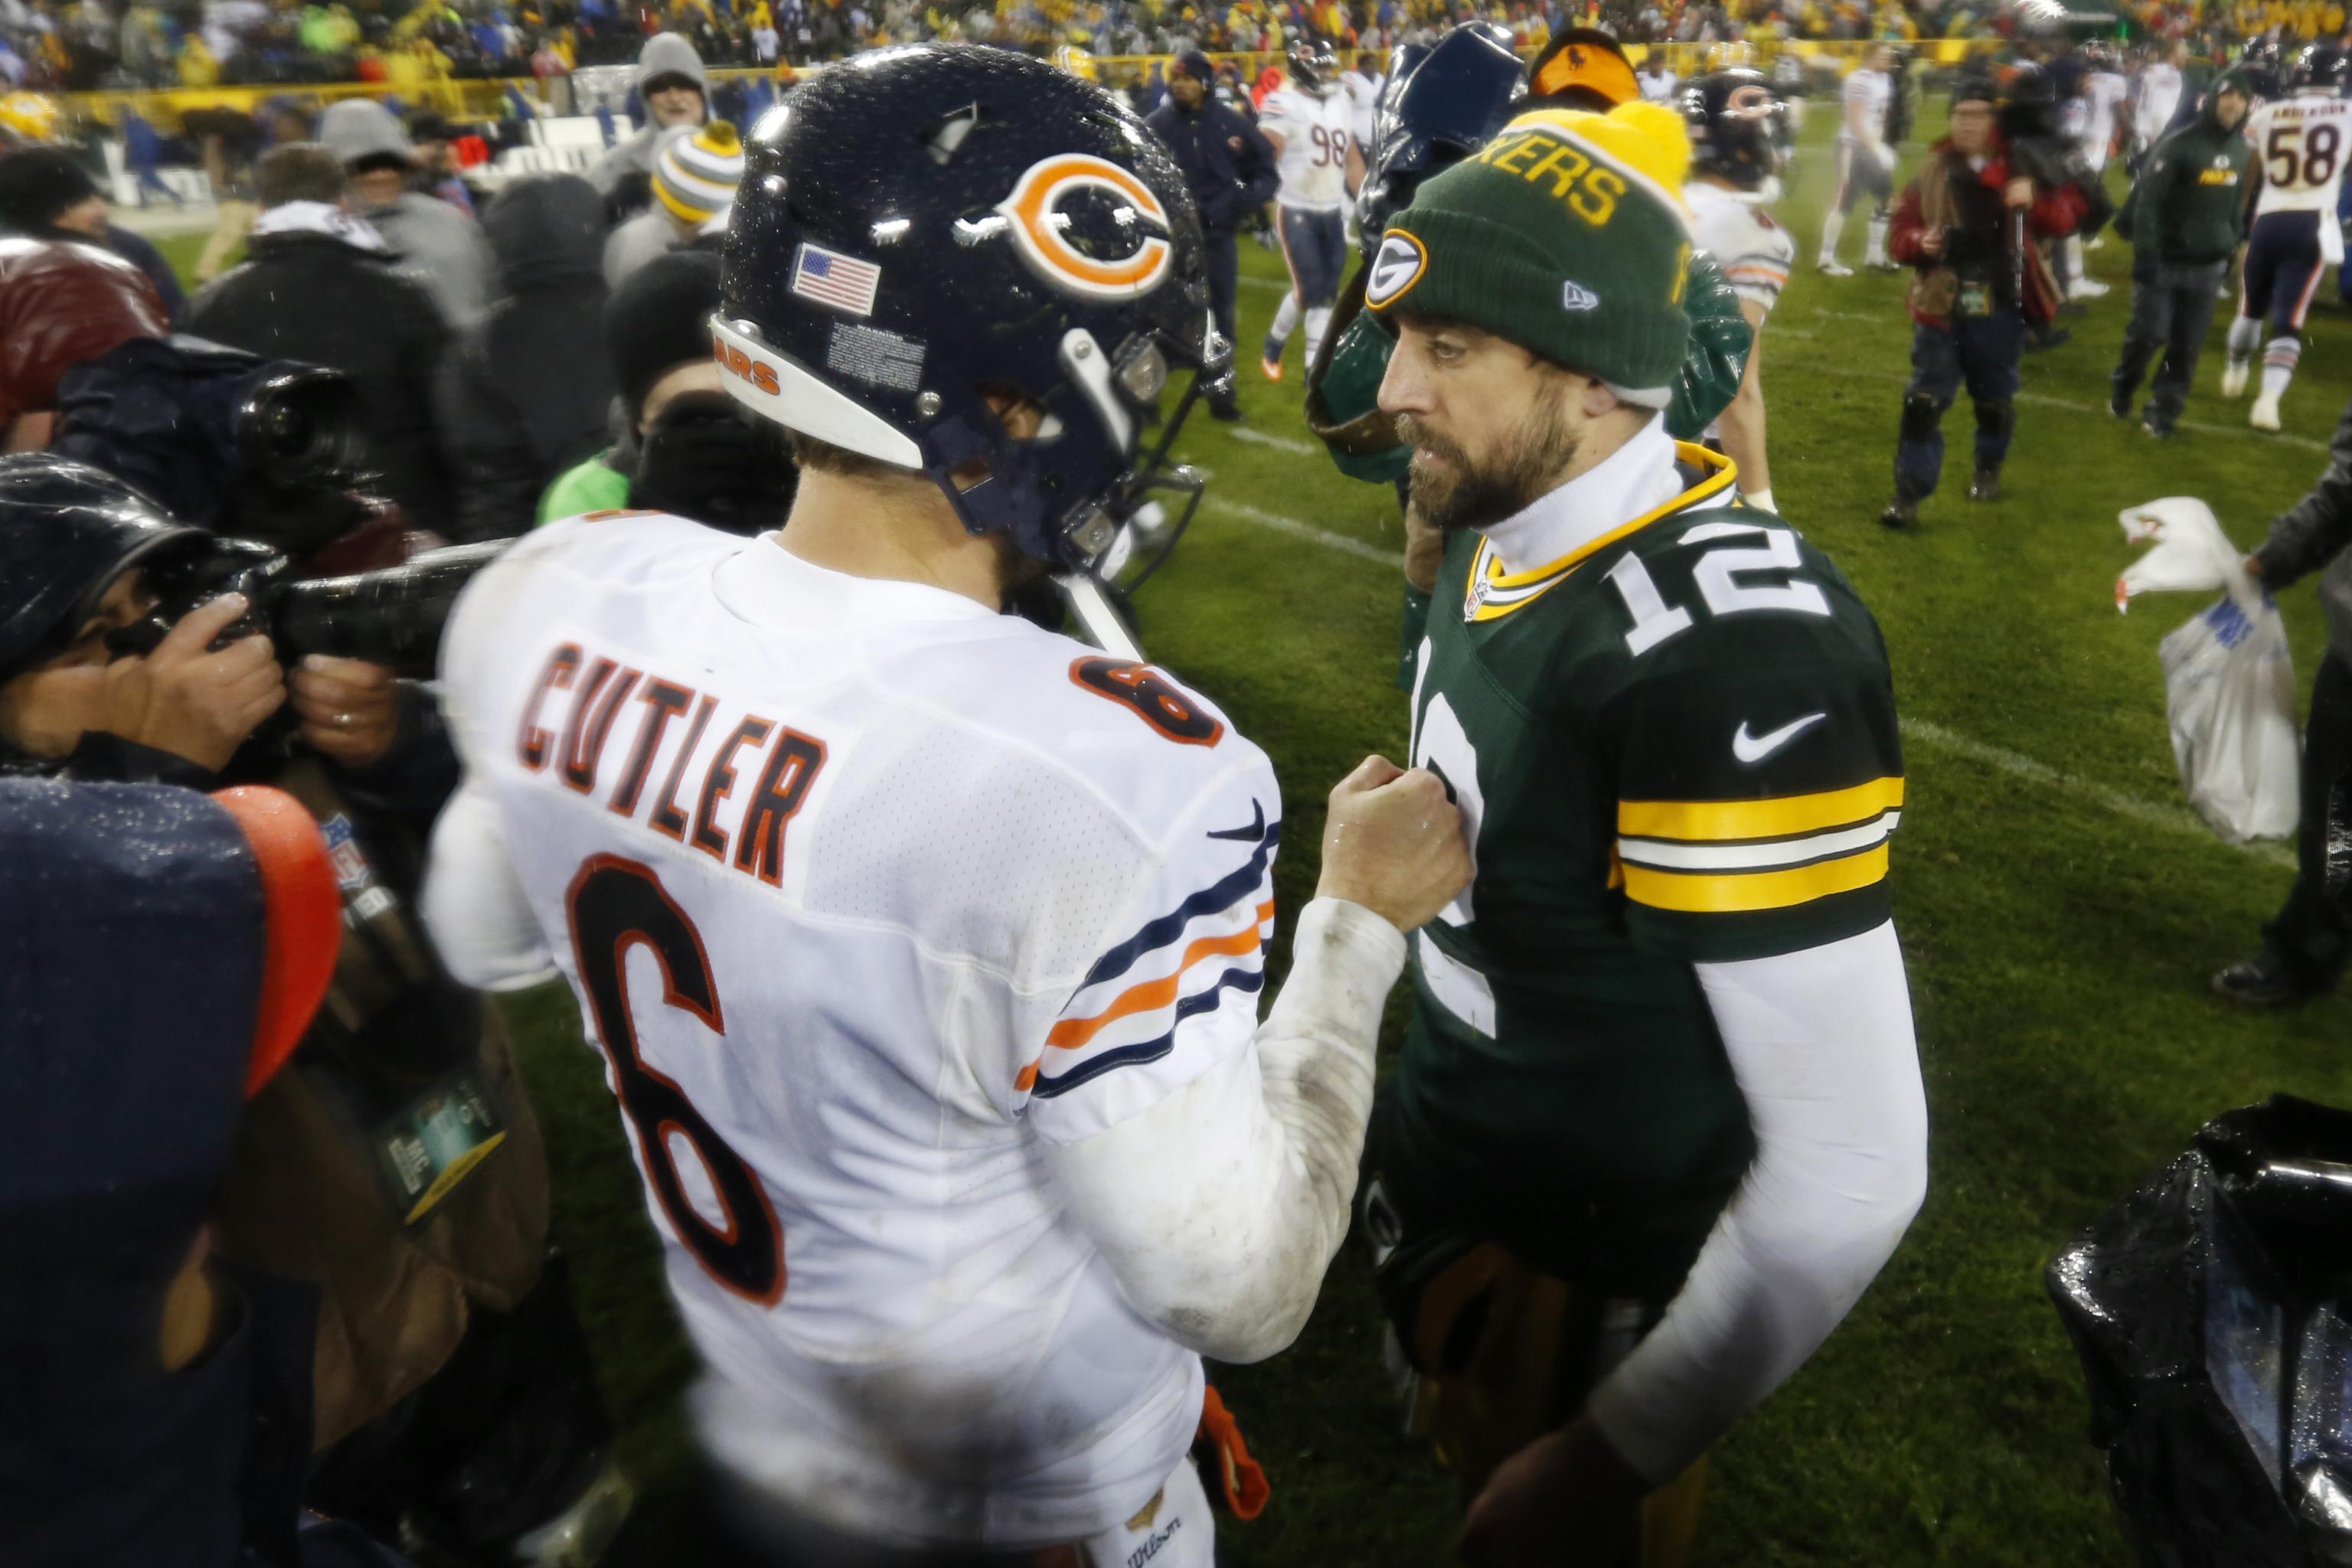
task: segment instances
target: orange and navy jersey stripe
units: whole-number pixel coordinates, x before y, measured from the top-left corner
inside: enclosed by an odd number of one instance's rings
[[[1020,1070],[1014,1088],[1041,1100],[1059,1097],[1118,1068],[1158,1062],[1176,1051],[1179,1032],[1188,1021],[1217,1011],[1228,996],[1254,997],[1264,986],[1264,949],[1272,933],[1275,910],[1270,873],[1281,825],[1265,822],[1261,807],[1247,858],[1236,868],[1185,897],[1101,954],[1081,981],[1050,1029],[1041,1056]]]

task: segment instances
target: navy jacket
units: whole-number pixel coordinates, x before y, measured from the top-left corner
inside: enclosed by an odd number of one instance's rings
[[[1274,197],[1279,184],[1274,151],[1261,132],[1234,111],[1207,98],[1195,111],[1183,111],[1171,97],[1147,118],[1145,124],[1164,141],[1185,177],[1207,237],[1219,237],[1234,233],[1248,215]]]

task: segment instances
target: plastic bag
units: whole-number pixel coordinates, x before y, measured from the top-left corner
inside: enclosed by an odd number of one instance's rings
[[[2112,1493],[2142,1563],[2170,1568],[2303,1568],[2352,1564],[2352,1113],[2283,1096],[2210,1122],[2192,1148],[2094,1224],[2050,1265],[2045,1280],[2082,1361],[2093,1409],[2091,1439],[2106,1452]]]
[[[2299,815],[2299,736],[2294,715],[2294,679],[2283,619],[2267,593],[2244,572],[2241,557],[2205,503],[2191,498],[2166,498],[2120,514],[2127,541],[2153,546],[2119,576],[2115,588],[2118,610],[2142,591],[2223,591],[2222,598],[2165,637],[2159,648],[2172,744],[2182,786],[2190,805],[2228,842],[2292,836]]]

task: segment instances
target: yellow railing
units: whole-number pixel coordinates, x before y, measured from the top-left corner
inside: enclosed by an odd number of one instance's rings
[[[462,121],[494,119],[502,115],[505,92],[510,86],[535,105],[547,106],[549,100],[538,80],[523,78],[436,81],[409,85],[357,82],[107,91],[56,95],[70,117],[112,125],[131,107],[157,124],[173,125],[189,110],[225,107],[253,112],[269,100],[285,100],[311,109],[348,97],[399,97],[412,108],[429,108]],[[1637,64],[1654,51],[1664,54],[1670,68],[1681,77],[1715,68],[1734,58],[1763,66],[1782,51],[1842,67],[1854,63],[1868,45],[1864,42],[1791,40],[1732,46],[1691,44],[1629,45],[1626,52]],[[1119,85],[1143,80],[1156,64],[1164,75],[1171,56],[1100,56],[1087,62],[1096,79]],[[1918,40],[1906,47],[1932,63],[1949,65],[2000,47],[1999,39]],[[1269,67],[1281,68],[1282,53],[1213,53],[1213,61],[1238,66],[1246,82]],[[713,68],[713,79],[757,79],[770,74],[762,69]]]
[[[441,80],[415,84],[354,82],[100,91],[54,95],[71,116],[111,125],[119,122],[124,109],[132,108],[158,125],[173,124],[189,110],[226,107],[252,113],[267,102],[281,100],[310,110],[344,99],[396,97],[412,109],[432,109],[457,120],[472,121],[497,119],[503,113],[504,95],[510,86],[541,110],[551,111],[541,83],[530,78]],[[708,74],[714,79],[764,78],[772,73],[764,69],[712,68]]]

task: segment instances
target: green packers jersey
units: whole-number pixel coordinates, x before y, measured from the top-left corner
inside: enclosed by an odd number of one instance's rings
[[[1414,688],[1412,758],[1445,777],[1475,837],[1474,883],[1412,942],[1413,1015],[1401,1070],[1388,1087],[1376,1161],[1412,1225],[1472,1226],[1546,1270],[1626,1295],[1675,1289],[1753,1155],[1748,1116],[1693,964],[1785,953],[1859,934],[1888,920],[1887,852],[1904,787],[1890,674],[1878,626],[1836,567],[1772,514],[1733,505],[1728,461],[1687,445],[1677,455],[1699,482],[1663,507],[1545,566],[1509,574],[1479,534],[1451,539]]]

